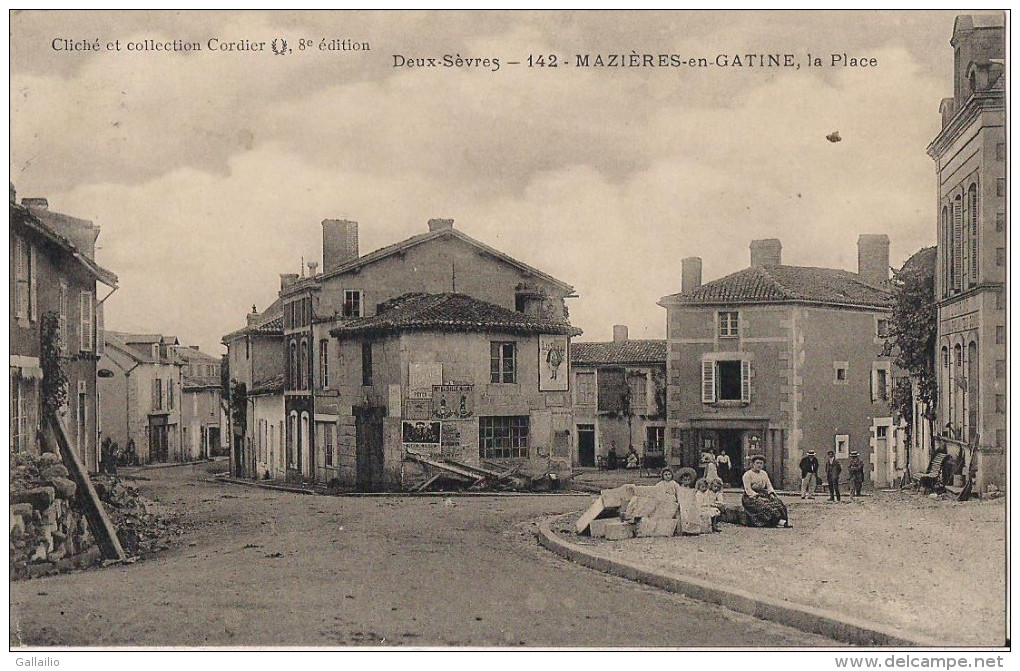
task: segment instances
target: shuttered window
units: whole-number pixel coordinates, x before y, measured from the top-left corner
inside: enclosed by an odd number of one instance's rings
[[[713,403],[716,401],[715,378],[715,361],[704,361],[702,365],[702,403]]]
[[[102,355],[105,351],[105,329],[104,308],[104,304],[100,302],[96,304],[96,355]]]
[[[750,403],[751,391],[751,368],[750,361],[746,359],[717,361],[707,360],[702,362],[702,402],[708,404],[720,401],[739,401],[743,403]]]
[[[978,278],[979,260],[979,239],[980,233],[979,229],[977,185],[972,183],[968,195],[970,211],[971,257],[970,266],[971,284],[975,284]]]
[[[741,401],[745,403],[750,403],[750,362],[747,360],[741,360]]]
[[[961,291],[963,284],[962,280],[963,274],[963,224],[962,199],[958,196],[953,202],[953,252],[954,256],[952,269],[953,275],[952,287],[954,291]]]
[[[93,312],[94,308],[93,301],[93,294],[89,291],[82,291],[80,295],[80,351],[85,352],[93,351],[93,329],[94,319]]]

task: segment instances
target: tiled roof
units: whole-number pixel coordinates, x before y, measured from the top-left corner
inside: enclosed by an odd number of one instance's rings
[[[330,331],[333,336],[367,335],[378,335],[413,330],[427,330],[465,332],[486,332],[579,335],[582,331],[568,324],[554,322],[512,311],[463,294],[451,293],[433,294],[409,293],[387,302],[379,306],[379,313],[372,317],[347,320]]]
[[[283,324],[284,320],[282,315],[280,315],[260,325],[253,327],[253,331],[265,334],[283,334]]]
[[[889,291],[864,283],[857,274],[845,270],[822,268],[780,265],[761,267],[750,267],[703,285],[693,290],[664,297],[662,304],[699,305],[805,302],[844,306],[878,307],[887,308],[892,305],[892,297]]]
[[[264,380],[255,382],[250,390],[249,395],[265,395],[277,393],[282,393],[284,388],[284,376],[282,373]]]
[[[98,280],[111,287],[116,288],[118,279],[114,273],[100,266],[66,237],[49,226],[39,218],[36,213],[31,212],[27,207],[11,202],[9,222],[23,224],[55,243],[79,262]]]
[[[667,345],[665,340],[628,340],[623,342],[572,342],[570,348],[570,358],[573,365],[646,364],[666,364]]]
[[[221,342],[226,345],[231,340],[250,333],[257,333],[273,335],[283,335],[283,316],[282,299],[278,297],[260,314],[255,315],[249,314],[252,318],[251,323],[223,336]]]

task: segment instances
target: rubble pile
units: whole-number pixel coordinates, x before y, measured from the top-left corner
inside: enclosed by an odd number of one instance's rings
[[[75,504],[76,486],[58,455],[51,453],[44,453],[40,455],[16,454],[10,455],[10,576],[12,580],[44,575],[90,566],[101,561],[101,554],[83,513]]]
[[[628,484],[612,489],[602,490],[601,494],[575,523],[575,530],[579,535],[586,531],[593,537],[600,537],[609,540],[622,540],[636,537],[649,537],[672,536],[676,534],[678,506],[675,501],[665,497],[654,487]]]
[[[124,484],[115,476],[107,474],[94,474],[90,477],[107,514],[117,529],[117,536],[127,556],[145,557],[159,551],[168,549],[175,538],[183,534],[183,524],[179,515],[165,510],[153,502],[141,497],[135,488]]]

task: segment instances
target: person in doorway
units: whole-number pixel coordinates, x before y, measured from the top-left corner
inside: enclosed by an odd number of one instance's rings
[[[638,454],[633,446],[630,446],[628,453],[626,457],[625,466],[626,469],[637,469],[640,463]]]
[[[713,450],[709,450],[702,454],[701,461],[701,466],[703,470],[703,480],[709,481],[718,477],[718,471],[716,457]]]
[[[851,497],[860,496],[864,482],[864,464],[857,451],[851,451],[848,466],[850,479]]]
[[[717,457],[716,455],[717,475],[724,483],[729,483],[731,475],[730,475],[732,466],[730,458],[727,452],[720,448]]]
[[[837,458],[834,452],[830,450],[827,454],[826,470],[826,474],[829,491],[829,502],[837,502],[841,501],[841,496],[839,486],[839,480],[841,475],[842,467]]]
[[[808,450],[801,460],[799,465],[801,472],[801,499],[807,499],[808,498],[813,499],[817,483],[819,464],[814,450]]]
[[[767,472],[763,470],[765,460],[762,455],[754,455],[751,461],[751,467],[744,473],[742,478],[744,491],[741,500],[743,507],[747,513],[751,526],[758,527],[781,527],[792,528],[787,508],[775,492]]]

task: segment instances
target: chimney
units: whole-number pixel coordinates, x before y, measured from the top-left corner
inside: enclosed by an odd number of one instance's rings
[[[880,287],[889,281],[889,248],[890,244],[889,237],[884,234],[861,234],[858,240],[858,274],[861,280],[867,284]]]
[[[432,232],[440,230],[453,229],[454,223],[454,219],[440,219],[429,219],[428,224],[429,231]]]
[[[701,286],[702,282],[702,259],[699,257],[687,257],[682,260],[682,283],[681,290],[685,293],[694,290]]]
[[[323,273],[327,272],[351,262],[359,259],[358,222],[344,219],[324,219],[322,223],[323,251]]]
[[[625,344],[628,340],[628,327],[625,325],[614,325],[613,330],[613,340],[614,344]]]
[[[286,274],[280,274],[280,285],[281,291],[286,289],[296,283],[299,279],[299,275],[294,273],[288,273]]]
[[[48,210],[48,202],[47,198],[41,197],[36,197],[32,198],[22,198],[22,205],[29,208],[36,208]]]
[[[318,262],[314,261],[308,261],[307,264],[309,271],[309,277],[315,277],[317,272]]]
[[[766,239],[752,240],[750,244],[750,264],[752,267],[773,266],[782,265],[781,256],[782,245],[780,239]]]

